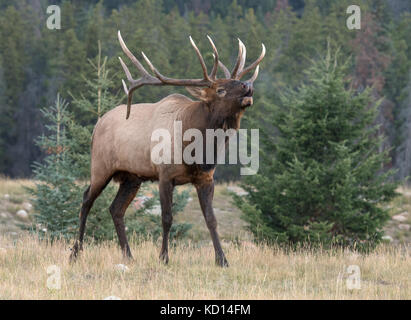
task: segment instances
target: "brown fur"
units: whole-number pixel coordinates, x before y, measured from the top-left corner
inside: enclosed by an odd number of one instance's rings
[[[238,129],[246,107],[252,103],[252,85],[238,80],[225,79],[217,81],[209,88],[191,88],[187,89],[200,101],[196,101],[179,94],[173,94],[156,103],[147,103],[131,105],[131,116],[126,120],[126,105],[121,105],[108,112],[99,120],[94,129],[91,154],[91,183],[85,194],[80,216],[80,234],[71,254],[72,259],[76,258],[82,245],[87,215],[94,201],[112,178],[120,184],[119,191],[110,209],[122,249],[126,256],[132,257],[127,241],[123,217],[127,207],[135,196],[142,182],[149,180],[159,182],[160,198],[162,210],[163,232],[163,241],[160,258],[168,263],[168,237],[172,222],[172,192],[175,185],[191,183],[196,187],[201,207],[215,247],[217,264],[223,266],[228,264],[221,247],[216,229],[217,225],[212,206],[214,187],[213,177],[216,165],[154,164],[151,160],[151,151],[156,143],[151,141],[151,135],[153,131],[160,128],[168,130],[173,138],[174,121],[182,121],[183,132],[194,127],[205,133],[206,129]],[[221,94],[223,88],[226,94]]]

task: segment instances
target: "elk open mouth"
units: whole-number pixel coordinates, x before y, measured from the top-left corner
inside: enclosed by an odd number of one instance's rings
[[[244,108],[251,106],[253,103],[253,97],[251,96],[246,96],[244,97],[243,97],[241,102],[241,106]]]
[[[251,87],[243,97],[241,102],[241,106],[244,108],[251,106],[253,103],[253,96],[252,98],[253,93],[253,89]]]

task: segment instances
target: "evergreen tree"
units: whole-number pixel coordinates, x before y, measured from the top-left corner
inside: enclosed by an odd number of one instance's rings
[[[78,216],[78,206],[81,200],[81,191],[80,186],[76,184],[76,177],[74,173],[76,169],[75,165],[70,159],[67,152],[70,147],[70,142],[68,138],[66,129],[69,123],[70,119],[69,113],[67,109],[68,104],[58,94],[55,105],[41,110],[47,123],[46,128],[49,134],[40,136],[36,143],[47,155],[43,163],[36,162],[33,169],[36,183],[34,188],[28,189],[33,196],[32,200],[34,207],[34,229],[49,235],[52,239],[58,237],[70,238],[75,235]]]
[[[2,58],[0,54],[0,114],[4,114],[3,113],[7,108],[5,96],[6,84],[5,86],[4,75],[4,70],[2,62]],[[5,167],[6,151],[7,139],[1,133],[0,138],[0,171],[4,171],[6,166]],[[1,116],[0,125],[1,128],[5,128],[8,120],[2,117]]]
[[[349,89],[346,80],[347,71],[345,65],[338,65],[336,57],[332,58],[329,50],[327,56],[314,64],[305,74],[309,80],[296,91],[284,98],[280,108],[272,107],[273,118],[271,124],[279,132],[279,136],[273,140],[271,131],[263,130],[264,137],[261,155],[262,159],[259,173],[246,179],[244,187],[250,194],[246,197],[237,199],[251,230],[258,241],[297,243],[303,242],[360,246],[364,248],[373,246],[381,239],[383,226],[390,216],[381,204],[389,202],[395,195],[396,184],[389,181],[393,171],[382,172],[382,167],[389,159],[386,151],[379,154],[378,150],[383,138],[378,135],[378,126],[374,123],[377,113],[378,104],[371,104],[370,89],[359,93]]]
[[[0,13],[0,54],[2,58],[2,77],[3,87],[2,98],[4,103],[0,111],[1,124],[0,129],[0,135],[4,143],[5,150],[0,153],[2,166],[10,169],[13,165],[13,159],[7,149],[16,144],[17,140],[18,125],[16,120],[16,107],[26,82],[26,71],[28,62],[27,45],[29,41],[28,32],[30,28],[25,22],[20,11],[16,10],[13,6],[9,6]]]
[[[90,148],[93,129],[98,119],[107,111],[120,104],[120,98],[115,95],[111,94],[110,90],[113,86],[113,82],[110,78],[110,72],[106,67],[107,57],[102,58],[100,41],[98,41],[98,56],[93,60],[88,60],[90,66],[93,70],[93,75],[91,80],[83,76],[82,78],[85,83],[83,93],[78,97],[69,92],[72,98],[73,110],[76,115],[75,120],[69,125],[69,134],[72,140],[76,142],[70,150],[70,154],[74,162],[78,163],[80,168],[79,178],[84,179],[89,177],[90,167]]]
[[[4,101],[0,109],[2,149],[0,153],[0,170],[4,175],[29,175],[29,162],[42,157],[30,139],[41,131],[43,125],[39,120],[39,106],[48,105],[59,91],[71,103],[70,92],[77,98],[85,95],[83,73],[89,78],[90,73],[95,71],[86,59],[95,59],[98,54],[97,40],[102,39],[102,55],[107,57],[106,67],[114,71],[110,76],[114,85],[108,90],[113,93],[121,89],[121,80],[124,76],[117,58],[123,54],[117,38],[117,29],[121,31],[132,52],[141,59],[140,50],[144,51],[162,73],[181,78],[198,77],[201,72],[200,65],[188,41],[188,36],[192,35],[199,47],[208,66],[212,65],[212,51],[204,35],[209,34],[217,45],[221,59],[227,66],[232,66],[237,56],[237,36],[246,44],[248,61],[260,53],[260,41],[266,45],[267,52],[260,69],[253,112],[247,114],[242,125],[246,127],[248,118],[255,118],[262,105],[277,100],[283,86],[296,87],[304,78],[304,70],[308,68],[312,59],[328,37],[333,46],[341,47],[342,56],[352,56],[353,68],[349,75],[355,77],[357,88],[374,85],[377,96],[386,98],[381,107],[379,120],[390,139],[386,142],[395,147],[406,143],[404,116],[410,65],[410,17],[408,5],[394,6],[385,0],[361,0],[362,30],[349,30],[346,26],[348,0],[335,1],[313,0],[266,0],[258,2],[247,0],[202,1],[170,0],[79,1],[58,0],[62,13],[61,30],[48,30],[45,21],[48,15],[38,1],[20,0],[13,2],[0,0],[0,53],[2,57]],[[134,102],[154,102],[172,92],[186,93],[184,88],[148,86],[143,90],[137,90],[134,95]],[[74,120],[84,126],[91,125],[91,114],[78,109],[76,104],[71,104]],[[238,179],[238,173],[229,173],[231,179]],[[138,78],[138,71],[131,69],[133,76]],[[399,147],[392,152],[397,156],[401,151]],[[399,177],[404,177],[402,169]]]
[[[284,49],[280,60],[277,65],[277,71],[284,73],[287,83],[296,86],[303,80],[303,71],[310,65],[310,58],[318,53],[318,48],[322,48],[326,41],[326,37],[324,37],[324,27],[325,23],[321,17],[319,8],[314,5],[314,1],[311,0],[307,2],[302,18],[294,20],[295,23],[291,26],[290,36]]]

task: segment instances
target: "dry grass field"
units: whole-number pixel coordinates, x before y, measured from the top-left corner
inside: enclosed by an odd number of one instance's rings
[[[0,238],[0,299],[103,299],[109,296],[115,296],[121,299],[410,299],[410,285],[411,263],[409,253],[405,248],[381,247],[369,255],[360,255],[347,251],[312,251],[303,249],[293,253],[286,253],[283,249],[261,246],[257,247],[248,242],[237,245],[225,244],[227,256],[231,264],[229,268],[222,269],[214,265],[214,253],[212,247],[207,245],[200,247],[190,244],[179,244],[171,251],[170,264],[166,266],[158,261],[159,246],[151,242],[133,243],[134,261],[124,261],[116,243],[112,242],[97,246],[87,246],[80,259],[73,266],[68,262],[69,244],[63,241],[59,241],[53,244],[37,241],[30,237],[23,237],[16,241]],[[348,268],[351,264],[358,266],[360,271],[360,288],[350,290]],[[59,288],[55,280],[59,270],[61,283]],[[57,266],[53,273],[47,274],[49,266]],[[118,264],[124,264],[127,268],[123,267],[119,270]]]
[[[255,246],[251,241],[251,235],[244,231],[244,223],[240,218],[240,213],[232,204],[226,185],[219,185],[216,190],[214,204],[227,257],[231,267],[222,269],[214,265],[214,252],[195,194],[183,213],[177,216],[178,220],[193,223],[189,241],[179,243],[171,249],[169,266],[162,265],[158,259],[160,244],[133,240],[131,244],[134,257],[133,261],[124,260],[116,242],[107,242],[99,245],[86,243],[85,249],[77,263],[71,266],[68,260],[71,244],[61,240],[53,243],[38,240],[18,229],[18,223],[30,223],[30,209],[28,219],[22,219],[15,213],[27,205],[29,199],[21,185],[32,185],[33,181],[0,179],[0,299],[103,299],[110,296],[115,296],[121,299],[411,299],[411,262],[409,248],[410,230],[400,229],[398,225],[409,225],[410,219],[408,213],[411,209],[411,193],[407,188],[400,191],[404,194],[389,206],[393,216],[403,215],[401,221],[394,219],[388,223],[386,233],[394,239],[391,243],[382,245],[369,255],[335,249],[330,251],[302,249],[292,253],[277,247]],[[356,267],[359,272],[354,282],[352,272]]]

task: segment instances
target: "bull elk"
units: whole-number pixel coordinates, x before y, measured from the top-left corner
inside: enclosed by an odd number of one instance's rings
[[[211,73],[208,73],[203,57],[190,36],[190,41],[197,55],[202,68],[203,79],[177,79],[166,77],[159,72],[142,51],[142,56],[155,76],[149,74],[127,47],[119,30],[118,39],[123,50],[142,75],[138,80],[133,79],[128,68],[121,58],[119,59],[130,85],[129,89],[123,79],[123,86],[128,98],[127,105],[120,105],[106,113],[97,123],[94,129],[91,150],[91,182],[84,194],[80,215],[79,236],[74,245],[70,258],[74,261],[82,247],[87,216],[95,200],[112,179],[120,184],[118,192],[109,209],[112,216],[123,254],[127,257],[132,257],[126,235],[124,220],[125,211],[136,195],[142,182],[149,180],[158,181],[162,215],[163,238],[160,259],[167,263],[169,259],[168,254],[168,246],[169,232],[172,225],[172,194],[175,186],[191,183],[195,186],[204,218],[210,233],[215,251],[216,263],[220,266],[229,266],[222,249],[217,231],[217,223],[212,207],[215,165],[190,164],[154,164],[150,156],[153,145],[151,133],[158,128],[167,128],[172,134],[174,121],[181,121],[183,129],[196,128],[203,133],[208,129],[239,129],[241,119],[246,108],[253,104],[253,83],[258,76],[259,64],[265,56],[265,48],[262,44],[262,52],[258,59],[245,68],[246,48],[239,38],[239,53],[233,69],[231,73],[219,59],[218,51],[211,38],[207,36],[214,53],[214,61]],[[183,95],[172,94],[156,103],[144,103],[131,105],[133,91],[145,85],[160,86],[170,85],[186,87],[189,93],[199,100],[195,101]],[[253,76],[247,81],[239,81],[242,77],[255,68]],[[225,75],[225,79],[217,79],[217,68],[221,68]]]

